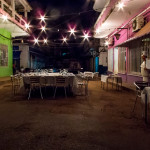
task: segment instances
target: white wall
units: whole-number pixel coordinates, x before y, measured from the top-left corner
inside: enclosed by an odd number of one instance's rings
[[[112,49],[108,49],[108,71],[113,72],[113,47]]]
[[[107,52],[101,52],[99,58],[99,65],[106,66],[108,66],[108,56]]]
[[[29,46],[27,45],[20,45],[19,48],[20,51],[21,49],[20,62],[20,67],[29,68],[30,67],[30,63],[28,62],[30,62],[29,57]]]
[[[114,73],[117,74],[118,72],[118,48],[114,48]]]

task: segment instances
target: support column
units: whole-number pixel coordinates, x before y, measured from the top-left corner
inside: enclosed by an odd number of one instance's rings
[[[28,13],[25,7],[24,10],[24,16],[27,20],[28,16]]]
[[[11,0],[12,12],[12,17],[15,18],[15,0]]]
[[[3,11],[4,9],[4,0],[1,0],[1,7]]]

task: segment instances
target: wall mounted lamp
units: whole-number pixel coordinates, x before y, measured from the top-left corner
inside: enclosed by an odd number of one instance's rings
[[[120,35],[121,34],[117,33],[113,35],[115,36],[118,41],[120,37]]]
[[[113,35],[115,36],[118,41],[119,39],[121,34],[117,33]],[[117,28],[119,31],[123,29],[127,29],[128,30],[128,28]],[[127,32],[127,40],[128,38],[128,31]]]

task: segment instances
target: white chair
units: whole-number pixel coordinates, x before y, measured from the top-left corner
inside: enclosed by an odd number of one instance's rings
[[[78,77],[76,78],[77,82],[77,92],[78,94],[76,95],[88,95],[88,80],[86,78],[80,77]]]
[[[45,76],[45,83],[46,87],[51,86],[49,87],[54,87],[55,83],[55,77],[51,76]]]
[[[12,89],[13,94],[16,95],[17,94],[19,90],[21,85],[22,77],[19,75],[11,75]]]
[[[53,98],[54,97],[55,99],[57,88],[59,87],[63,87],[65,92],[65,97],[67,97],[66,88],[69,86],[68,79],[67,77],[60,76],[56,76],[58,77],[55,77],[55,90]]]
[[[36,88],[39,88],[41,97],[41,99],[43,99],[42,92],[41,88],[40,77],[36,76],[31,76],[29,80],[30,80],[30,88],[28,98],[29,101],[31,95],[31,91]]]

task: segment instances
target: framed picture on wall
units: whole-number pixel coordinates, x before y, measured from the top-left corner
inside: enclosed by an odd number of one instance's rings
[[[0,44],[0,66],[8,66],[8,46],[6,45]]]

